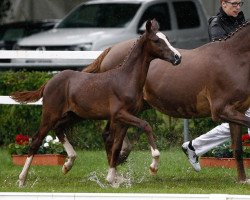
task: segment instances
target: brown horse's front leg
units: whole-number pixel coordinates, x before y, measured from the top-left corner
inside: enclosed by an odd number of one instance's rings
[[[243,152],[242,148],[241,131],[241,126],[234,123],[229,123],[231,136],[232,140],[232,143],[233,151],[236,162],[238,177],[238,181],[244,183],[249,182],[246,178],[246,176],[243,161],[243,156],[242,158]]]
[[[234,106],[232,105],[227,105],[222,111],[218,113],[214,112],[213,116],[213,120],[214,118],[218,119],[217,118],[223,119],[222,120],[227,122],[236,123],[236,124],[246,126],[250,128],[250,118],[245,115],[242,113],[236,110]]]

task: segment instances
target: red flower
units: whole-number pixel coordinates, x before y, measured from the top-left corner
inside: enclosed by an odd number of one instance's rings
[[[16,135],[16,139],[15,140],[17,144],[22,145],[27,145],[29,142],[29,136],[20,134],[18,135]]]
[[[242,135],[242,140],[243,146],[250,146],[250,136],[247,132],[246,134]]]

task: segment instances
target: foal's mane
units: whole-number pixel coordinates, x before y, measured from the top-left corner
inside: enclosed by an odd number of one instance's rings
[[[212,40],[212,42],[219,41],[223,41],[224,40],[225,41],[230,38],[232,37],[238,32],[242,30],[245,30],[245,27],[250,24],[249,21],[244,22],[242,25],[241,25],[233,32],[232,32],[227,36],[223,38],[217,39]]]
[[[132,53],[139,41],[141,40],[145,33],[139,37],[134,43],[132,47],[130,49],[128,53],[125,57],[123,61],[117,66],[120,67],[124,66]]]

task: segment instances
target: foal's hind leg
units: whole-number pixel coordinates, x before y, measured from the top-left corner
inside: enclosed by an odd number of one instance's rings
[[[71,128],[73,124],[79,120],[79,116],[78,118],[74,113],[69,111],[70,112],[65,113],[62,118],[58,121],[54,128],[57,136],[62,144],[63,144],[65,150],[66,150],[68,157],[67,161],[64,164],[62,168],[62,172],[65,174],[69,171],[70,171],[73,165],[76,158],[76,153],[73,147],[69,142],[67,138],[65,133]]]
[[[62,172],[65,174],[69,171],[70,171],[73,165],[77,155],[72,145],[71,145],[66,137],[66,134],[64,138],[63,141],[64,139],[63,145],[67,153],[68,157],[68,158],[67,162],[65,162],[62,168]]]
[[[152,158],[153,158],[152,163],[150,166],[150,170],[152,174],[156,174],[158,169],[158,165],[159,161],[160,153],[156,147],[153,135],[151,126],[145,121],[138,118],[124,110],[122,112],[121,110],[117,116],[117,120],[118,120],[121,122],[126,124],[135,126],[141,129],[146,133],[147,139],[150,145],[151,152]]]
[[[28,156],[25,163],[21,173],[20,172],[19,179],[19,187],[23,187],[25,183],[27,177],[28,171],[32,162],[33,157],[36,153],[41,145],[43,140],[47,134],[49,130],[51,130],[53,123],[49,123],[49,121],[46,123],[41,123],[41,125],[37,134],[33,137],[32,142],[30,146],[30,150],[29,151]]]

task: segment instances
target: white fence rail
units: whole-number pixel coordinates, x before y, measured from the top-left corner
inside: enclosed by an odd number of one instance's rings
[[[36,68],[37,69],[43,67],[43,69],[50,68],[48,67],[55,69],[59,68],[61,69],[73,67],[82,67],[87,65],[101,54],[102,51],[22,51],[4,50],[0,50],[0,69],[32,68]],[[8,60],[9,62],[5,63],[7,62],[3,60]]]
[[[67,200],[90,200],[88,199],[97,200],[136,200],[134,199],[141,200],[250,200],[250,195],[238,195],[216,194],[143,194],[135,193],[137,194],[125,193],[0,193],[0,199],[3,200]]]
[[[22,51],[4,50],[0,50],[0,59],[94,59],[98,57],[102,51]]]
[[[8,96],[0,96],[0,106],[1,104],[4,105],[16,105],[21,104],[17,102],[12,99]],[[26,105],[42,105],[42,99],[39,100],[39,101],[31,103],[23,104]]]
[[[2,58],[3,59],[37,59],[41,60],[54,59],[58,60],[62,59],[87,60],[93,60],[97,58],[102,52],[103,51],[20,51],[4,50],[0,50],[0,63]],[[12,67],[20,66],[24,67],[35,66],[48,65],[48,63],[8,63],[9,66],[14,66]],[[5,104],[5,105],[9,104],[11,105],[16,104],[20,104],[9,97],[7,96],[0,96],[0,104]],[[42,101],[40,101],[32,103],[27,104],[29,105],[42,105]],[[56,63],[51,63],[50,66],[61,66],[64,65],[60,63],[54,64]],[[71,66],[69,64],[65,66],[67,67]],[[6,66],[6,63],[2,64],[4,66]],[[1,68],[1,63],[0,64],[0,70]]]

